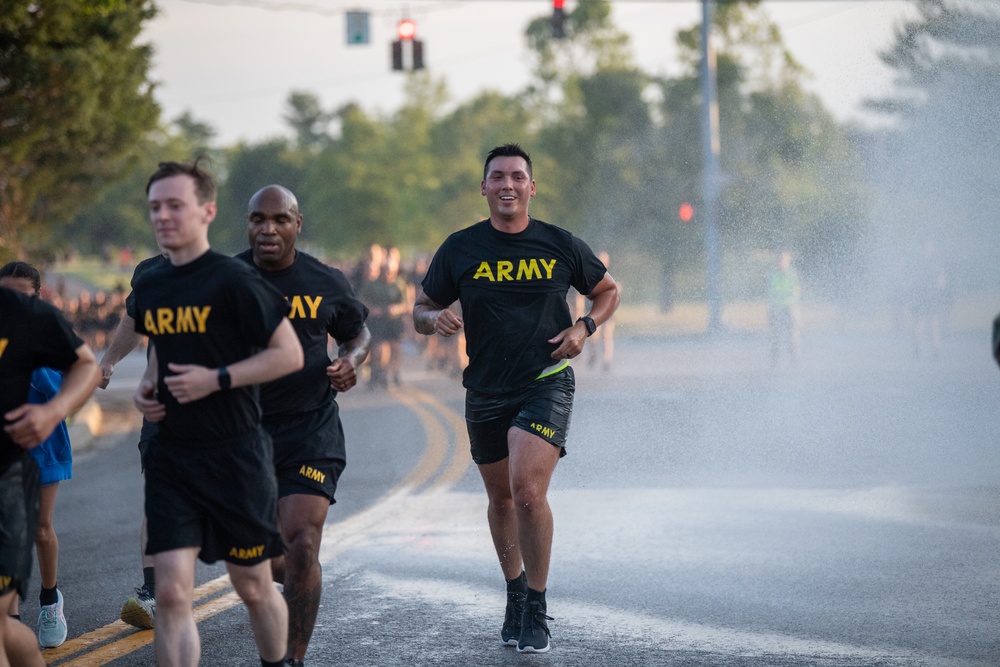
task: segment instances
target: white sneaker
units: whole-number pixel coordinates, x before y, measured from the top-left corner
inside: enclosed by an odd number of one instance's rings
[[[38,635],[39,643],[42,648],[56,648],[66,641],[68,631],[63,609],[63,594],[57,590],[57,602],[51,605],[41,606],[38,622]]]

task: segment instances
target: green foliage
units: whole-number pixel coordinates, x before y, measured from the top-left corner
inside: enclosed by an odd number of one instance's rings
[[[218,217],[211,230],[213,245],[228,253],[245,249],[245,207],[251,195],[266,184],[279,183],[296,192],[304,218],[303,240],[340,259],[358,257],[370,243],[400,246],[408,256],[433,251],[448,234],[488,214],[480,189],[484,156],[495,145],[517,141],[532,154],[538,190],[530,209],[535,216],[577,232],[596,250],[606,249],[623,272],[643,276],[642,296],[660,291],[647,270],[661,268],[665,294],[696,295],[703,264],[703,229],[698,218],[701,171],[698,25],[678,32],[685,72],[672,79],[656,79],[633,65],[627,37],[613,24],[608,0],[580,0],[566,16],[567,39],[552,40],[548,15],[529,23],[525,36],[532,51],[534,80],[523,92],[508,96],[491,91],[451,106],[445,84],[424,70],[406,74],[406,102],[392,114],[374,115],[354,103],[329,111],[308,91],[290,94],[285,118],[293,138],[242,144],[214,151],[221,182]],[[767,257],[770,247],[790,246],[807,278],[832,282],[845,271],[865,233],[867,194],[856,148],[844,130],[800,84],[804,73],[783,45],[780,34],[757,3],[721,3],[716,6],[717,74],[725,182],[719,215],[727,257]],[[165,131],[133,144],[133,175],[113,182],[99,203],[63,230],[68,238],[150,239],[143,195],[149,165],[165,156],[187,158],[210,150],[212,130],[187,113]],[[678,204],[695,203],[695,221],[679,223]]]
[[[184,113],[164,129],[148,133],[137,142],[126,158],[125,176],[101,187],[98,194],[91,204],[69,219],[57,221],[51,225],[53,241],[49,248],[62,250],[72,248],[78,253],[95,254],[103,252],[107,246],[120,247],[128,246],[140,250],[139,256],[144,257],[157,252],[150,228],[145,192],[148,178],[160,161],[188,161],[200,156],[209,157],[209,169],[216,173],[223,164],[222,156],[209,146],[216,131],[210,126],[197,120],[189,113]]]
[[[859,243],[866,231],[868,197],[859,152],[815,96],[805,92],[800,81],[805,73],[783,46],[780,33],[760,6],[727,2],[716,7],[717,87],[721,145],[720,160],[724,181],[721,198],[720,225],[725,249],[740,254],[780,248],[792,249],[803,272],[830,292],[844,287],[838,279],[855,260]],[[663,83],[663,115],[669,133],[666,151],[683,191],[672,192],[675,201],[694,201],[697,215],[701,186],[701,98],[699,85],[700,37],[697,26],[679,33],[678,39],[688,71],[684,76]],[[669,257],[677,262],[692,258],[691,251]],[[694,250],[688,238],[687,251]]]
[[[10,258],[28,250],[34,255],[52,244],[53,223],[70,217],[97,197],[103,185],[121,178],[135,159],[135,145],[157,123],[158,111],[147,76],[152,52],[148,46],[135,44],[144,22],[154,15],[154,5],[148,0],[9,0],[0,16],[0,176],[0,254]]]
[[[935,243],[958,284],[968,286],[1000,286],[996,267],[1000,261],[1000,227],[996,223],[996,213],[1000,206],[1000,153],[996,150],[1000,111],[996,92],[1000,90],[1000,6],[994,3],[950,0],[920,0],[914,4],[919,14],[897,28],[895,42],[881,57],[898,75],[892,96],[870,102],[872,108],[884,112],[895,123],[878,137],[880,150],[874,154],[872,169],[879,181],[880,241],[886,250],[885,263],[898,262],[897,271],[901,273],[929,240]]]
[[[298,146],[302,148],[316,147],[329,137],[327,131],[330,123],[334,119],[334,115],[323,110],[318,98],[313,94],[306,92],[294,92],[289,96],[288,105],[289,109],[284,118],[291,127],[295,134]]]

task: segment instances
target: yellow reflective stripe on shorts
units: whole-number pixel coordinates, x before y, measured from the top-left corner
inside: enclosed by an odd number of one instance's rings
[[[559,372],[563,370],[569,366],[569,360],[564,359],[564,360],[544,369],[539,376],[536,377],[536,380],[544,378]]]

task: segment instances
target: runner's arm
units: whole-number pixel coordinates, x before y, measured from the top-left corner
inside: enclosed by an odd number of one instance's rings
[[[437,334],[448,337],[459,331],[463,325],[462,318],[453,311],[446,307],[436,303],[422,291],[417,297],[413,309],[414,328],[417,332],[426,335]]]
[[[247,358],[227,366],[231,381],[231,388],[260,384],[285,376],[302,368],[304,363],[303,351],[297,335],[289,320],[284,318],[272,334],[266,348]],[[167,368],[175,374],[166,377],[164,381],[172,395],[182,404],[198,400],[220,389],[219,370],[191,364],[178,364],[170,363]]]
[[[326,372],[333,389],[339,392],[344,392],[356,385],[357,379],[356,369],[362,364],[369,354],[371,342],[371,333],[365,324],[359,335],[339,345],[340,355],[327,367]]]
[[[67,369],[61,387],[52,399],[43,404],[25,404],[3,415],[8,422],[4,429],[16,443],[23,448],[31,448],[44,441],[67,415],[80,408],[91,395],[100,378],[97,362],[90,348],[85,343],[76,349],[77,360]]]
[[[99,365],[102,373],[102,377],[98,386],[102,389],[107,387],[114,370],[114,366],[126,356],[142,342],[143,335],[135,331],[135,320],[125,312],[122,317],[102,358]]]
[[[158,367],[158,360],[154,343],[150,343],[146,369],[133,398],[134,404],[146,420],[150,422],[160,422],[165,416],[165,405],[159,402],[157,395]]]

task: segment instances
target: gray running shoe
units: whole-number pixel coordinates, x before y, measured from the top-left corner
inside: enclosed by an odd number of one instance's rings
[[[63,611],[63,594],[57,590],[57,602],[51,605],[41,606],[38,622],[38,635],[39,643],[42,648],[56,648],[66,641],[68,631],[65,617]]]
[[[122,621],[137,628],[144,629],[153,629],[156,611],[156,600],[149,592],[148,587],[144,586],[135,589],[136,596],[128,599],[123,606],[120,616]]]
[[[546,621],[554,619],[546,615],[546,608],[543,602],[537,600],[533,600],[526,603],[522,618],[521,631],[517,647],[518,652],[525,653],[544,653],[550,650],[549,638],[551,637]]]
[[[507,591],[507,601],[504,620],[501,631],[501,644],[508,646],[517,646],[521,631],[521,624],[526,598],[526,593],[519,591]]]

